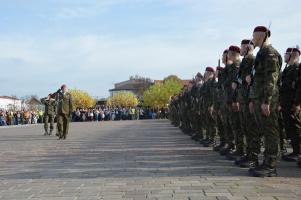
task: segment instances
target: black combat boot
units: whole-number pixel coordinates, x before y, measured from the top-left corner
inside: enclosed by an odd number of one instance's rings
[[[249,171],[251,171],[257,167],[259,166],[259,164],[258,159],[246,159],[246,160],[240,163],[239,166],[239,167],[244,168],[249,168]]]
[[[299,158],[300,154],[296,153],[293,152],[293,153],[283,155],[282,158],[284,161],[291,162],[297,162],[298,158]]]
[[[251,175],[255,177],[275,177],[277,176],[277,172],[276,168],[271,166],[264,163],[263,164],[256,168],[255,168],[251,171]]]
[[[231,145],[225,145],[224,147],[220,149],[220,155],[224,156],[228,154],[230,150],[234,149],[235,148]]]
[[[221,142],[219,145],[215,145],[213,148],[213,150],[217,152],[221,150],[220,149],[224,148],[226,144],[224,143],[226,142]]]
[[[211,139],[210,139],[202,145],[205,147],[213,147],[214,145],[214,141]]]
[[[234,148],[230,149],[230,151],[226,154],[226,158],[229,160],[236,160],[238,156],[239,157],[241,154]]]
[[[238,166],[240,165],[240,163],[244,162],[248,159],[246,155],[242,155],[242,156],[237,157],[235,160],[234,164]]]

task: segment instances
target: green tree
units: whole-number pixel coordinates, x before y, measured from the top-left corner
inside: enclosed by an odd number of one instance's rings
[[[163,84],[156,84],[152,86],[146,91],[143,93],[144,106],[148,106],[154,108],[166,108],[169,102],[171,96],[173,96],[179,94],[183,87],[183,85],[180,79],[175,76],[170,76],[166,78],[165,78],[163,82]]]

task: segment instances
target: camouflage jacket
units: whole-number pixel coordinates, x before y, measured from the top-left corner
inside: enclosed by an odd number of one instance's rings
[[[246,77],[252,73],[252,68],[254,64],[255,57],[253,55],[249,55],[243,58],[239,68],[237,79],[238,87],[237,92],[234,92],[233,99],[234,102],[239,102],[243,104],[247,104],[249,100],[249,87],[246,81]]]
[[[253,91],[253,98],[263,103],[269,104],[275,101],[278,102],[278,91],[277,82],[279,77],[280,71],[282,64],[282,59],[279,53],[270,44],[260,49],[256,56],[254,67],[255,70],[253,76],[253,83],[252,87]]]
[[[45,106],[45,110],[44,115],[55,115],[56,111],[56,104],[55,99],[50,99],[48,100],[47,98],[43,98],[40,100]]]
[[[296,83],[298,76],[298,65],[290,65],[284,69],[281,75],[280,88],[279,92],[280,96],[279,95],[281,107],[282,106],[290,106],[294,103],[296,95]]]
[[[224,80],[225,98],[225,102],[229,104],[233,102],[233,95],[232,84],[236,79],[239,69],[240,61],[238,61],[231,64],[226,65],[226,66],[224,70]]]

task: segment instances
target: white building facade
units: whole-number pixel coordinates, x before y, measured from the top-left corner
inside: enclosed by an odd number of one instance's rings
[[[6,96],[0,96],[0,109],[9,110],[21,110],[22,106],[22,100],[12,97]]]

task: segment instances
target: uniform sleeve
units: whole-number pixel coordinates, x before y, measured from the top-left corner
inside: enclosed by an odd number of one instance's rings
[[[301,66],[298,67],[296,87],[295,102],[294,101],[295,105],[301,105],[301,68],[300,70]]]
[[[274,53],[267,53],[267,55],[263,64],[265,78],[263,84],[263,92],[264,90],[263,97],[263,103],[269,104],[271,103],[273,94],[276,88],[277,83],[279,75],[279,64],[278,55],[277,55]]]
[[[71,96],[70,94],[69,104],[70,108],[69,106],[70,112],[71,113],[72,113],[74,109],[73,100],[72,94]]]

